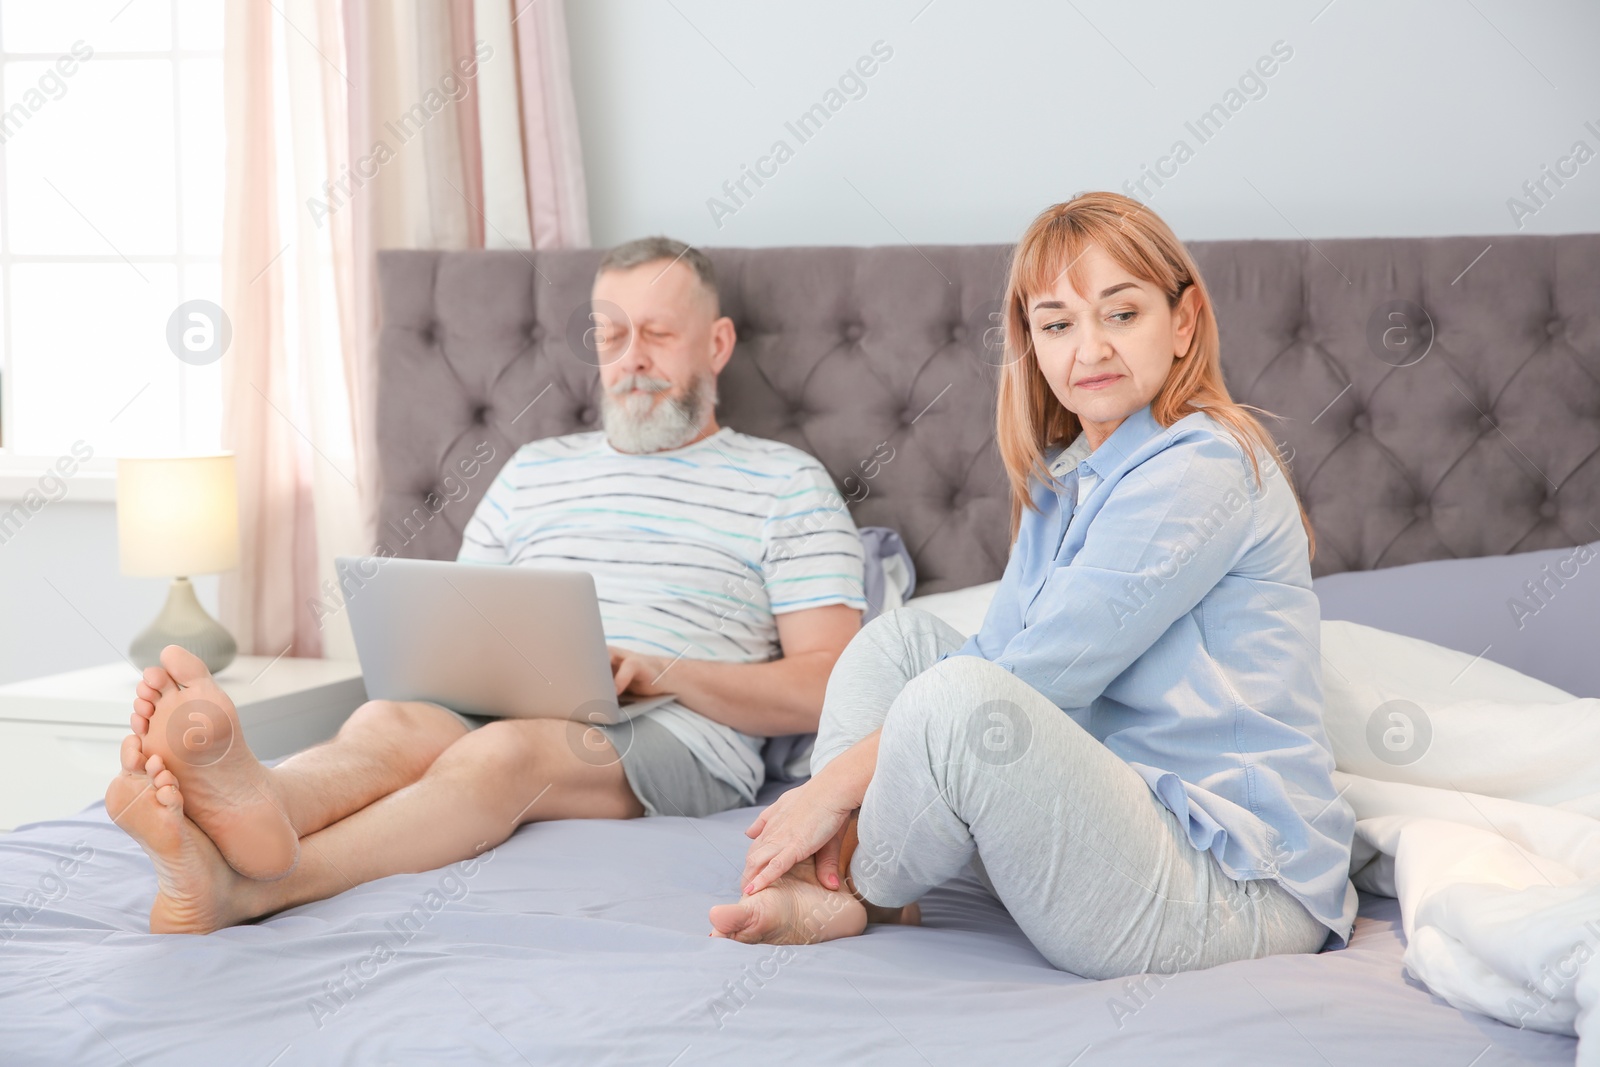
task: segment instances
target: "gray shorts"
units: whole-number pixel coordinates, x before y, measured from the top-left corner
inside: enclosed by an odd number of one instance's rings
[[[648,712],[631,720],[613,725],[600,725],[584,728],[602,731],[617,753],[627,782],[648,815],[704,816],[746,805],[736,788],[715,777],[681,741]],[[489,717],[474,716],[451,712],[471,730],[495,720]]]

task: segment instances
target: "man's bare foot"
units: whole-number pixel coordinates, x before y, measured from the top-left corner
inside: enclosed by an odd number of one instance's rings
[[[298,858],[298,834],[287,818],[270,774],[249,749],[232,702],[216,683],[200,659],[178,645],[163,649],[161,667],[147,668],[138,686],[131,724],[147,763],[144,768],[152,779],[168,770],[181,784],[187,816],[208,836],[232,868],[247,877],[265,880],[279,878],[293,868]]]
[[[241,921],[249,916],[231,913],[225,904],[237,887],[249,884],[230,867],[209,839],[184,815],[183,797],[176,779],[169,770],[151,776],[143,769],[128,769],[130,753],[138,761],[137,739],[130,737],[123,747],[124,771],[112,780],[106,794],[106,807],[113,820],[136,840],[152,860],[158,878],[158,892],[150,913],[151,933],[206,933]]]
[[[797,865],[772,885],[736,903],[714,906],[709,913],[714,935],[752,944],[761,943],[787,945],[816,943],[861,934],[867,925],[867,908],[849,892],[828,890],[817,881],[812,860],[808,859]]]

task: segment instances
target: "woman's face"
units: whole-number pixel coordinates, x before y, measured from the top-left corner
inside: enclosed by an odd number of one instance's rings
[[[1129,416],[1153,401],[1178,357],[1187,352],[1196,324],[1198,294],[1194,285],[1185,289],[1177,307],[1169,309],[1165,296],[1152,284],[1132,276],[1095,245],[1088,246],[1079,258],[1089,292],[1082,295],[1072,288],[1066,269],[1059,273],[1051,290],[1031,296],[1027,312],[1037,364],[1057,399],[1080,419],[1091,447],[1096,448]]]

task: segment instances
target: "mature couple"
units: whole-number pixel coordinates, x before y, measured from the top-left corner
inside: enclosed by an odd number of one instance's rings
[[[159,878],[151,930],[204,932],[274,913],[386,875],[437,868],[498,844],[529,820],[707,814],[752,803],[762,779],[762,737],[818,730],[811,777],[756,818],[738,900],[711,909],[713,934],[748,942],[810,942],[860,933],[869,922],[915,921],[918,897],[966,869],[981,877],[1052,965],[1094,978],[1199,967],[1275,953],[1313,951],[1350,933],[1357,899],[1346,875],[1354,817],[1332,786],[1333,760],[1323,728],[1309,527],[1269,434],[1224,388],[1213,306],[1191,257],[1159,217],[1118,194],[1089,193],[1042,213],[1016,249],[1007,286],[997,436],[1013,492],[1013,552],[980,632],[968,639],[923,611],[898,609],[863,628],[861,544],[822,467],[801,451],[717,427],[714,384],[735,346],[707,259],[677,242],[650,238],[613,249],[599,268],[592,295],[627,314],[607,336],[601,378],[605,430],[525,445],[496,478],[466,531],[461,560],[589,570],[595,577],[618,690],[676,698],[632,723],[574,745],[566,720],[470,721],[434,704],[372,701],[357,709],[334,740],[266,769],[249,754],[230,703],[196,658],[174,647],[143,677],[107,809],[150,853]],[[183,742],[189,722],[205,725],[200,754]]]

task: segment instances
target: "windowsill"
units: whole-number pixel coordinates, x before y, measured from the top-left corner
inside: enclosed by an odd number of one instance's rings
[[[35,491],[51,502],[94,503],[114,502],[116,498],[116,476],[114,466],[101,470],[82,467],[69,477],[61,478],[45,460],[33,466],[19,460],[13,464],[0,465],[0,505],[8,506],[22,500],[29,491]],[[41,486],[41,479],[53,479]],[[66,492],[60,491],[63,483]]]

